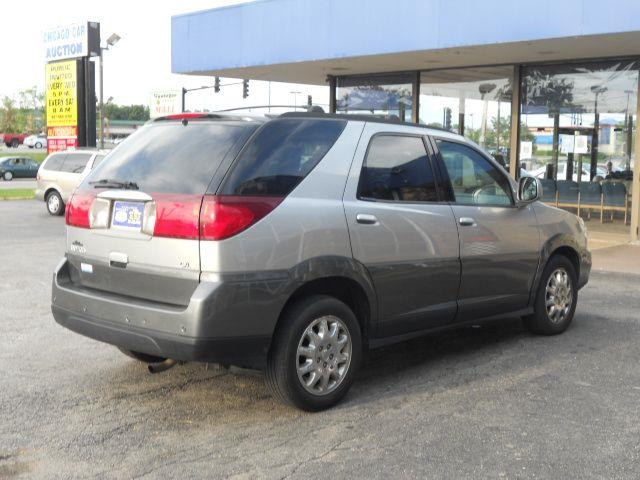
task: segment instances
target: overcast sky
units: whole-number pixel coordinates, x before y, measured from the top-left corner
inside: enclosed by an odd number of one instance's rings
[[[105,53],[105,100],[113,96],[113,102],[121,104],[148,103],[149,92],[156,89],[194,87],[213,84],[213,78],[206,77],[171,74],[171,15],[240,3],[244,0],[110,0],[106,1],[84,0],[66,0],[48,1],[22,0],[2,7],[4,15],[14,8],[19,13],[4,17],[0,31],[0,44],[3,58],[0,79],[0,95],[16,95],[21,90],[37,85],[40,90],[44,89],[44,56],[41,38],[44,29],[77,22],[96,21],[101,22],[101,33],[104,40],[114,31],[123,38],[113,49]],[[250,85],[250,97],[243,101],[241,85],[229,87],[217,95],[211,90],[187,93],[187,108],[212,110],[262,104],[267,104],[269,85],[265,82],[252,81]],[[297,104],[306,103],[307,94],[314,95],[314,103],[328,103],[328,87],[272,83],[271,94],[272,104],[293,104],[295,100],[291,91],[298,91]]]

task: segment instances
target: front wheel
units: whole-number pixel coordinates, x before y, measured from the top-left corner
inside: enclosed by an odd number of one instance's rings
[[[5,181],[11,181],[13,179],[13,175],[12,172],[8,171],[4,173],[3,177]]]
[[[574,266],[568,258],[561,255],[556,255],[550,259],[543,272],[536,296],[533,314],[523,318],[525,326],[533,333],[544,335],[554,335],[564,332],[570,324],[574,315],[578,297],[577,278]]]
[[[319,411],[337,404],[349,390],[362,357],[362,343],[360,326],[352,310],[342,302],[330,296],[319,295],[306,298],[289,308],[278,327],[268,358],[266,373],[266,380],[273,393],[284,402],[307,411]]]

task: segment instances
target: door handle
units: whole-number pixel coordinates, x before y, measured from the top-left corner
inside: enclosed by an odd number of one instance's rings
[[[475,226],[476,224],[474,219],[470,217],[460,217],[459,220],[459,224],[462,226]]]
[[[378,223],[378,219],[373,215],[369,214],[364,214],[360,213],[356,215],[356,219],[357,223],[363,224],[366,225],[373,225]]]

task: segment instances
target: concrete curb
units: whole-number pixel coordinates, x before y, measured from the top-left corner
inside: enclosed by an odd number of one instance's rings
[[[23,200],[28,200],[35,199],[35,197],[33,196],[16,196],[14,197],[0,197],[0,201]]]

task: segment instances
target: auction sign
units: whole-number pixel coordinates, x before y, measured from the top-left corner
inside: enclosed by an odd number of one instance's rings
[[[49,62],[72,58],[96,56],[100,54],[100,34],[99,23],[95,22],[85,22],[51,28],[43,32],[43,42],[45,57],[45,61]]]
[[[181,90],[159,90],[151,92],[149,103],[150,117],[151,119],[173,114],[177,114],[182,112],[182,105]]]
[[[46,109],[47,127],[48,149],[49,153],[62,150],[75,149],[78,145],[78,95],[77,60],[69,60],[65,61],[55,62],[46,64]]]

